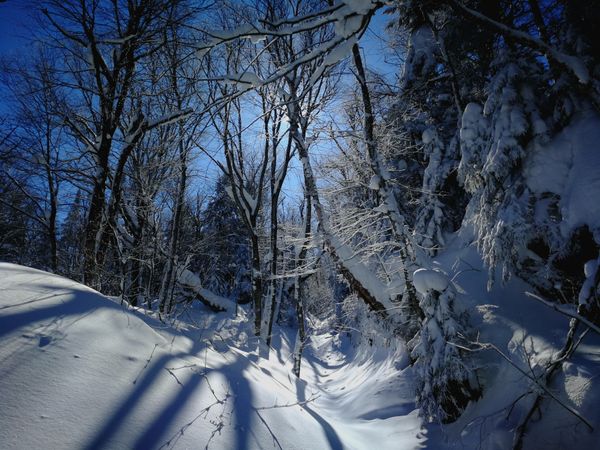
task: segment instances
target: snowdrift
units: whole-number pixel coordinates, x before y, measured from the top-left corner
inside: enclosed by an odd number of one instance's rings
[[[454,282],[461,292],[460,301],[471,317],[471,323],[478,333],[479,342],[492,344],[510,358],[511,364],[494,350],[481,350],[474,355],[483,392],[482,399],[470,404],[457,422],[444,426],[428,425],[429,442],[444,443],[442,448],[500,450],[513,448],[514,431],[529,411],[540,388],[530,378],[541,378],[548,364],[558,353],[564,344],[569,326],[569,319],[527,296],[533,289],[523,280],[514,278],[503,286],[497,283],[491,291],[486,290],[487,272],[474,244],[464,248],[455,241],[448,250],[437,258],[436,266],[454,274]],[[548,388],[560,402],[578,412],[595,427],[593,432],[563,406],[546,394],[541,405],[542,416],[536,415],[527,428],[522,448],[534,450],[600,449],[600,389],[597,378],[600,370],[600,336],[588,333],[570,360],[562,365]],[[520,372],[515,365],[524,371],[528,376]]]
[[[238,318],[231,312],[214,314],[200,304],[169,326],[151,317],[144,310],[127,308],[95,291],[67,279],[25,267],[0,262],[0,447],[11,449],[78,449],[82,448],[139,449],[179,448],[298,449],[502,449],[511,448],[515,429],[531,406],[537,386],[494,351],[485,350],[474,355],[484,396],[469,405],[457,422],[443,426],[422,423],[414,404],[414,374],[402,345],[387,347],[379,343],[355,345],[345,334],[314,334],[304,356],[300,381],[291,374],[291,329],[274,336],[271,353],[257,348],[243,307]],[[494,344],[527,373],[538,374],[564,342],[569,320],[524,295],[531,288],[520,279],[486,292],[487,276],[474,246],[445,252],[436,262],[435,269],[454,274],[454,281],[462,293],[457,300],[469,311],[480,341]],[[600,338],[590,333],[550,386],[555,396],[595,425],[593,433],[554,399],[544,398],[541,419],[531,422],[524,440],[524,449],[600,449],[600,391],[597,380],[600,363]]]
[[[291,359],[285,334],[274,339],[276,347],[265,360],[257,357],[243,317],[236,318],[230,313],[212,314],[206,309],[190,313],[173,328],[142,314],[139,310],[129,310],[93,290],[66,279],[22,266],[0,263],[0,447],[14,449],[64,449],[99,448],[122,449],[185,448],[251,449],[255,448],[312,449],[372,448],[374,441],[379,449],[418,448],[423,440],[411,393],[398,382],[398,373],[390,364],[370,358],[349,367],[341,354],[330,349],[332,339],[322,336],[318,342],[330,359],[323,361],[307,356],[302,368],[304,381],[291,376]]]

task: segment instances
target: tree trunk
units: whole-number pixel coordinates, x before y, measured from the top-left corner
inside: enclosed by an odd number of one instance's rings
[[[277,160],[276,156],[277,148],[274,135],[273,139],[271,165],[271,175],[270,179],[271,187],[271,194],[270,235],[271,269],[270,296],[271,300],[268,325],[267,326],[267,335],[266,344],[270,346],[273,323],[275,319],[275,315],[280,297],[277,296],[277,285],[276,278],[278,266],[277,258],[279,253],[277,244],[278,236],[278,209],[281,190],[291,156],[292,138],[288,139],[282,170],[281,176],[277,180]]]
[[[387,317],[387,307],[381,300],[377,298],[377,293],[371,291],[366,280],[362,280],[347,264],[343,257],[349,257],[352,255],[340,255],[340,249],[329,228],[327,215],[322,206],[319,195],[306,144],[298,128],[299,118],[298,116],[299,106],[295,101],[290,112],[290,132],[295,142],[299,157],[302,164],[307,195],[311,197],[316,216],[319,223],[319,228],[324,240],[325,247],[354,291],[364,300],[368,307],[383,316]],[[294,91],[291,98],[296,98]]]
[[[252,261],[252,290],[255,319],[255,335],[260,337],[261,331],[262,307],[262,290],[263,292],[260,258],[258,235],[253,230],[251,237]]]
[[[165,274],[161,290],[161,299],[160,310],[164,313],[168,313],[172,300],[173,286],[175,282],[175,274],[176,268],[174,263],[177,255],[183,207],[185,198],[185,193],[187,186],[187,156],[182,148],[184,144],[180,144],[180,158],[181,170],[176,202],[176,205],[171,232],[169,250],[165,270]]]
[[[302,297],[302,293],[303,277],[298,273],[295,278],[294,287],[294,296],[296,308],[296,314],[298,325],[298,331],[293,353],[293,372],[298,378],[300,377],[301,361],[303,351],[306,340],[305,323],[304,309]],[[296,272],[304,264],[310,239],[311,230],[312,210],[311,200],[310,196],[306,195],[306,210],[305,219],[304,240],[296,262]]]
[[[389,177],[380,157],[374,135],[374,118],[371,100],[359,47],[356,43],[352,49],[354,63],[357,71],[357,77],[361,90],[364,112],[364,139],[366,144],[370,165],[373,172],[379,179],[378,197],[385,206],[388,218],[392,225],[392,232],[394,239],[406,247],[398,249],[402,265],[403,275],[407,297],[407,305],[412,316],[420,320],[425,316],[419,305],[415,288],[409,275],[407,267],[409,262],[406,249],[411,243],[406,235],[404,218],[400,213],[394,193],[389,184]]]
[[[100,237],[101,225],[105,202],[106,182],[108,174],[108,164],[109,148],[106,144],[99,147],[97,158],[97,172],[94,179],[94,185],[90,202],[90,207],[85,231],[84,250],[84,259],[83,282],[90,287],[96,287],[98,277],[96,261],[96,254],[97,242]]]

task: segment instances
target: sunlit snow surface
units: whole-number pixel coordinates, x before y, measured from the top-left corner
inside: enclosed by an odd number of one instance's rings
[[[420,422],[414,409],[410,369],[396,371],[396,364],[403,356],[365,352],[354,353],[351,361],[343,355],[344,345],[330,334],[317,336],[303,365],[301,382],[292,375],[287,335],[277,336],[268,359],[259,358],[242,317],[211,313],[202,308],[181,317],[175,328],[126,308],[75,282],[22,266],[0,263],[0,448],[5,449],[136,448],[295,449],[362,448],[395,449],[419,448],[426,438],[420,434]]]
[[[22,266],[0,263],[0,449],[78,449],[82,448],[139,449],[175,448],[252,449],[499,449],[511,448],[514,430],[532,405],[532,382],[491,350],[474,355],[485,396],[469,406],[454,425],[422,424],[414,405],[413,373],[402,346],[352,345],[346,334],[317,333],[306,349],[301,381],[291,374],[290,344],[286,329],[275,335],[270,355],[257,349],[245,311],[215,314],[201,306],[190,311],[168,326],[138,310],[129,310],[92,290],[69,280]],[[524,370],[539,373],[552,355],[563,345],[569,320],[524,295],[530,286],[517,279],[488,293],[485,289],[487,275],[473,246],[461,250],[455,240],[455,250],[447,250],[434,264],[452,277],[460,294],[455,302],[467,310],[481,342],[492,342]],[[600,338],[590,333],[550,386],[556,396],[596,425],[593,433],[553,400],[545,399],[542,404],[543,419],[530,423],[524,449],[600,449],[600,388]],[[326,331],[326,323],[315,327]]]

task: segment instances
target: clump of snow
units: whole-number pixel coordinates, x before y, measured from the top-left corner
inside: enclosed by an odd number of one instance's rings
[[[380,177],[377,175],[373,175],[370,180],[369,185],[369,189],[374,190],[376,191],[380,189]]]
[[[323,66],[330,66],[335,64],[343,60],[351,54],[352,48],[357,42],[356,36],[352,36],[339,44],[331,50],[325,58],[323,62]]]
[[[239,73],[230,74],[225,77],[225,82],[232,84],[237,85],[242,88],[246,88],[250,86],[255,88],[260,86],[265,82],[259,76],[252,72],[247,71]]]
[[[357,14],[364,15],[368,14],[369,12],[377,6],[377,3],[372,0],[344,0],[343,4],[344,3],[348,9]]]
[[[361,15],[352,15],[340,19],[335,22],[334,28],[336,35],[340,37],[347,38],[356,33],[360,30],[362,24],[363,18]]]
[[[434,129],[429,128],[425,130],[424,130],[422,134],[422,138],[423,144],[430,144],[436,136],[437,134]]]
[[[257,44],[267,39],[267,36],[263,34],[253,34],[249,36],[250,41],[254,44]]]
[[[553,56],[559,61],[569,67],[578,79],[581,84],[588,84],[590,80],[590,75],[588,70],[586,66],[582,60],[578,57],[557,52],[552,52]]]
[[[593,230],[598,230],[600,226],[600,170],[600,153],[598,149],[600,141],[600,118],[596,115],[587,115],[576,120],[545,145],[535,144],[529,149],[524,168],[527,186],[535,193],[551,192],[560,196],[560,205],[563,222],[561,226],[563,233],[567,235],[579,226],[587,225]]]
[[[600,288],[596,286],[596,274],[600,267],[600,257],[599,259],[593,260],[588,261],[584,266],[584,271],[585,279],[579,293],[578,300],[579,304],[586,306],[591,302],[589,301],[595,298]]]
[[[438,270],[434,270],[421,268],[417,270],[413,273],[413,281],[415,288],[420,294],[425,295],[430,291],[444,292],[448,286],[450,282],[449,278],[445,274]]]
[[[462,120],[460,132],[460,136],[461,140],[468,142],[475,140],[478,136],[477,132],[478,124],[482,121],[483,109],[478,103],[470,102],[472,103],[467,104],[463,113],[461,120]]]
[[[598,260],[591,260],[584,264],[584,273],[586,278],[589,278],[595,275],[596,272],[598,267]]]
[[[202,283],[199,277],[188,269],[178,269],[178,275],[177,282],[181,285],[190,289],[197,293],[204,300],[214,307],[227,311],[231,311],[235,309],[235,303],[227,298],[215,294],[202,286]]]

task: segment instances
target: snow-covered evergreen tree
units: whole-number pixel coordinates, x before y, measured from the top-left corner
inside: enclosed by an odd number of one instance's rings
[[[451,231],[448,224],[450,220],[447,216],[454,212],[444,204],[444,197],[450,195],[445,190],[446,180],[456,164],[457,140],[453,138],[447,146],[445,146],[435,129],[430,128],[423,131],[422,140],[425,153],[428,157],[428,164],[423,175],[423,184],[420,209],[419,208],[415,225],[415,236],[418,243],[430,254],[435,254],[439,248],[445,244],[444,231]]]
[[[461,138],[461,161],[459,165],[459,178],[471,197],[466,219],[474,224],[478,245],[490,270],[490,285],[494,280],[495,268],[502,267],[502,280],[508,280],[513,273],[520,268],[524,257],[524,243],[528,242],[533,226],[528,206],[529,194],[520,167],[525,156],[527,144],[545,131],[536,106],[530,83],[540,75],[536,63],[517,56],[508,51],[503,51],[494,63],[496,73],[487,86],[487,99],[483,108],[475,104],[469,104],[462,117]]]
[[[455,304],[456,290],[446,275],[437,270],[419,269],[412,275],[415,285],[421,297],[420,305],[425,315],[420,332],[409,344],[412,348],[411,357],[416,360],[417,386],[417,405],[420,409],[420,414],[429,422],[436,421],[446,423],[456,420],[467,404],[477,393],[473,368],[463,351],[455,345],[463,342],[469,335],[466,313],[458,311]]]
[[[223,176],[218,179],[214,194],[202,214],[201,229],[203,245],[203,254],[198,260],[200,272],[204,287],[220,295],[228,297],[232,295],[243,302],[249,301],[250,289],[249,262],[250,254],[246,230],[237,208],[227,191],[227,178]]]

